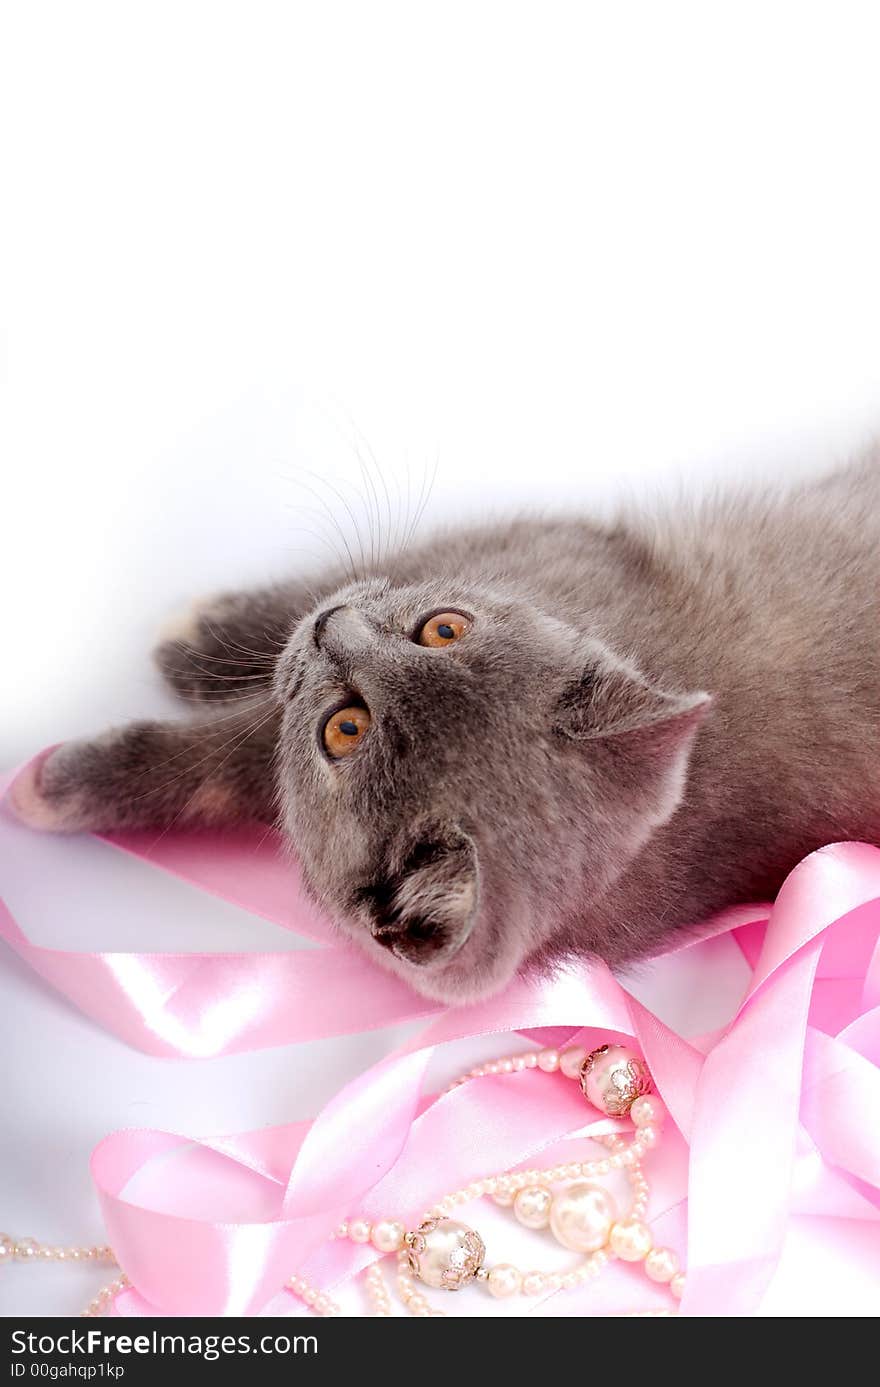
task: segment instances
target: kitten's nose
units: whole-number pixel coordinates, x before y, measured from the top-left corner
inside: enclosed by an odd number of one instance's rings
[[[399,921],[373,926],[372,935],[376,942],[387,948],[397,956],[412,964],[423,964],[446,950],[450,940],[450,932],[446,927],[424,918],[419,917],[403,921]]]
[[[375,649],[376,631],[364,613],[350,606],[338,605],[320,613],[313,626],[313,638],[316,645],[331,656],[340,655],[347,658],[356,657],[360,650]]]

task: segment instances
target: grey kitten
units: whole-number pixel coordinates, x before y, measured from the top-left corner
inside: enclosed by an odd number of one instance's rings
[[[214,600],[199,609],[184,632],[158,646],[157,663],[175,691],[206,706],[201,717],[179,723],[142,722],[57,749],[15,787],[18,813],[36,826],[65,830],[259,819],[280,824],[293,845],[310,891],[350,938],[429,997],[456,1003],[498,991],[521,967],[547,966],[568,955],[598,955],[615,966],[648,954],[675,933],[730,904],[769,897],[803,855],[836,839],[880,840],[880,466],[872,459],[816,484],[603,526],[584,519],[530,519],[445,532],[353,582],[341,572]]]

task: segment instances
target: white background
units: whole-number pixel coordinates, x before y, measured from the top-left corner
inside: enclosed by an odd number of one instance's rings
[[[879,22],[873,4],[488,4],[47,3],[14,0],[1,10],[3,329],[0,766],[11,766],[43,744],[170,706],[146,657],[161,617],[191,594],[315,565],[333,533],[314,488],[341,519],[339,492],[367,526],[353,436],[369,439],[389,490],[391,531],[440,460],[424,521],[531,503],[604,505],[617,494],[822,468],[863,445],[880,423],[880,214],[876,190]],[[181,1067],[135,1055],[93,1030],[4,955],[0,974],[3,1083],[0,1225],[53,1241],[100,1236],[85,1165],[89,1149],[108,1129],[133,1122],[210,1132],[307,1115],[393,1036]],[[41,844],[6,824],[0,842],[0,887],[35,939],[88,947],[261,947],[270,931],[87,842]],[[0,1290],[0,1309],[73,1310],[83,1300],[86,1272],[16,1268]],[[812,1263],[799,1304],[843,1308]],[[685,979],[675,1002],[700,1029]],[[118,903],[118,934],[94,921]]]

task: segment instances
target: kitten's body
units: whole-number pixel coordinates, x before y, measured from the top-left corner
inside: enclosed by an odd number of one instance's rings
[[[531,519],[445,533],[394,557],[353,588],[344,573],[220,600],[180,639],[159,647],[159,664],[179,692],[224,704],[210,719],[173,728],[143,725],[61,750],[18,795],[23,815],[53,828],[272,816],[279,774],[286,821],[316,893],[332,910],[355,919],[351,883],[337,883],[311,836],[352,838],[351,815],[298,730],[322,703],[301,705],[303,670],[322,692],[336,680],[359,689],[372,675],[354,649],[368,620],[393,659],[374,702],[403,697],[401,681],[431,676],[439,702],[433,720],[462,698],[443,745],[463,725],[458,773],[438,774],[435,806],[428,778],[407,779],[414,751],[397,702],[385,721],[399,730],[400,805],[394,803],[394,760],[373,765],[377,817],[388,823],[359,844],[348,874],[398,896],[393,920],[401,919],[402,881],[433,870],[461,828],[477,859],[482,894],[504,899],[504,922],[487,917],[485,948],[498,948],[499,930],[517,936],[497,974],[474,965],[437,983],[397,958],[393,965],[433,995],[454,996],[490,991],[524,961],[550,961],[567,952],[596,953],[615,963],[646,953],[668,934],[732,903],[767,898],[806,852],[841,839],[880,840],[880,469],[873,460],[813,485],[600,526],[585,520]],[[395,597],[417,591],[414,610],[455,606],[455,593],[487,595],[485,649],[475,626],[454,669],[406,652]],[[344,611],[356,615],[345,651],[314,652],[304,615],[320,609],[342,589]],[[558,868],[519,912],[505,892],[518,857],[507,855],[509,839],[537,883],[543,868],[529,844],[560,853]],[[431,862],[414,868],[394,842],[425,813],[432,819]],[[487,691],[486,727],[499,707],[495,757],[468,781],[468,746],[479,756],[480,687]],[[255,705],[225,702],[260,685],[283,646],[262,729],[249,734]],[[531,658],[528,631],[517,655],[519,611],[528,612],[541,658]],[[673,706],[667,693],[708,690],[711,712],[692,699]],[[510,787],[482,804],[482,785],[494,775]],[[626,661],[628,670],[591,659],[582,644]],[[446,674],[470,681],[443,691]],[[555,789],[570,774],[572,790],[560,798]],[[546,901],[547,927],[531,923]],[[442,888],[423,876],[422,897]],[[520,659],[524,709],[516,702]],[[624,832],[623,804],[637,829]],[[590,677],[576,681],[586,659]]]
[[[567,942],[574,953],[589,949],[609,957],[610,922],[622,917],[635,921],[645,950],[680,924],[696,923],[729,904],[771,899],[786,874],[806,853],[834,841],[854,839],[880,843],[880,465],[873,461],[814,484],[630,515],[608,529],[584,519],[525,521],[440,537],[416,549],[402,567],[402,579],[465,572],[488,581],[511,578],[586,635],[598,637],[664,688],[709,690],[714,703],[691,752],[686,795],[669,822],[656,832],[611,890],[575,923]]]

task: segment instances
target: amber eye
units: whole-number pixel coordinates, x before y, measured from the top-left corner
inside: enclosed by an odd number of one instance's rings
[[[341,709],[332,714],[323,727],[323,743],[329,755],[334,758],[340,758],[348,755],[360,746],[371,724],[371,717],[368,710],[361,706],[350,706]]]
[[[461,638],[469,628],[471,623],[468,618],[457,612],[443,612],[429,618],[420,629],[417,639],[422,646],[439,647],[450,645]]]

